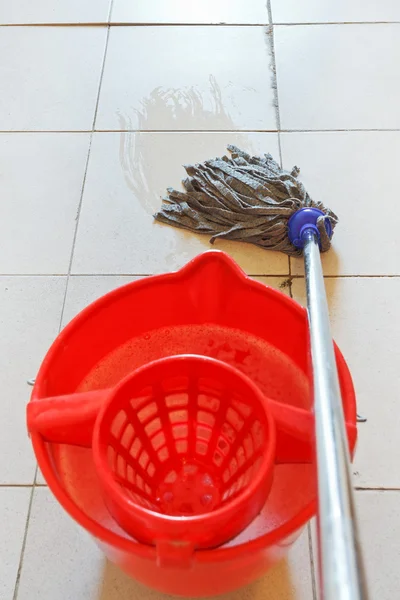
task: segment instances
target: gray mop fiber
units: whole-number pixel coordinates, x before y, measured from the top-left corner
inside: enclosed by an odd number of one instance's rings
[[[288,220],[298,209],[309,206],[319,208],[326,216],[320,218],[317,224],[321,237],[321,252],[330,248],[330,240],[325,230],[324,221],[328,216],[334,229],[338,219],[335,214],[321,203],[313,201],[298,178],[299,170],[296,166],[290,172],[282,170],[269,153],[262,157],[252,156],[234,146],[228,146],[231,157],[226,156],[206,161],[200,164],[184,166],[188,176],[183,182],[185,193],[170,188],[159,212],[154,215],[156,220],[195,232],[210,235],[212,243],[219,238],[248,242],[267,249],[281,251],[292,256],[299,256],[303,252],[291,244],[288,237]]]

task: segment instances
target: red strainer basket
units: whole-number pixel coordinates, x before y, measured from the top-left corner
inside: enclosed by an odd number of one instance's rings
[[[101,484],[106,505],[117,522],[129,533],[140,541],[158,545],[159,557],[191,553],[196,548],[214,547],[235,536],[249,524],[260,511],[265,502],[271,486],[275,456],[275,422],[268,408],[268,402],[251,380],[228,364],[206,357],[184,355],[171,357],[153,362],[136,371],[113,389],[46,400],[28,405],[28,429],[38,431],[52,441],[92,445],[94,461]]]

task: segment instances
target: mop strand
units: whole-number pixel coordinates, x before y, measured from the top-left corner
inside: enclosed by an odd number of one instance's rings
[[[288,220],[301,209],[308,208],[318,209],[320,213],[315,223],[319,233],[320,249],[323,253],[330,248],[330,240],[332,233],[327,232],[327,220],[333,230],[338,220],[336,215],[320,202],[314,202],[298,179],[299,169],[295,166],[291,172],[283,170],[268,153],[262,157],[252,156],[234,146],[229,145],[230,158],[226,156],[206,161],[200,164],[184,166],[188,176],[183,182],[185,193],[168,187],[168,196],[164,198],[160,211],[153,215],[155,219],[166,224],[211,236],[211,244],[218,238],[248,242],[266,249],[280,251],[292,256],[302,256],[302,248],[295,245],[288,235]]]

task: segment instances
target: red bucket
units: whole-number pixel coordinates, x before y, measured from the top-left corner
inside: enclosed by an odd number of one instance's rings
[[[269,496],[259,515],[237,536],[217,548],[191,550],[185,560],[175,560],[169,552],[167,561],[161,560],[155,545],[139,542],[117,524],[108,511],[103,498],[91,450],[62,443],[46,442],[40,433],[32,432],[32,441],[39,465],[51,490],[70,515],[95,537],[107,557],[136,579],[163,592],[185,596],[202,596],[220,594],[244,585],[259,577],[286,553],[306,522],[315,514],[316,502],[315,467],[313,463],[313,450],[307,319],[305,310],[285,295],[248,278],[227,255],[216,250],[200,255],[177,273],[149,277],[120,288],[96,301],[76,317],[56,339],[41,366],[31,398],[32,403],[50,397],[113,388],[126,376],[145,364],[168,356],[180,354],[197,354],[224,361],[248,376],[264,395],[309,417],[306,424],[300,418],[295,452],[293,452],[293,432],[278,429],[276,444],[278,460]],[[352,452],[356,442],[356,404],[350,373],[340,351],[335,349],[344,408]]]

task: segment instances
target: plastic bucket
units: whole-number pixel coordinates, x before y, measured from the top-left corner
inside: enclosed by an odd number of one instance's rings
[[[79,314],[57,337],[41,366],[31,398],[33,402],[47,397],[112,387],[131,371],[145,363],[172,354],[190,353],[208,355],[231,364],[249,376],[268,397],[301,408],[311,409],[307,315],[303,308],[284,294],[248,278],[228,256],[218,251],[211,251],[199,256],[178,272],[145,278],[118,289],[102,297]],[[315,514],[316,504],[315,464],[307,451],[311,440],[304,440],[305,451],[299,453],[300,459],[288,463],[281,452],[282,464],[276,465],[273,484],[267,501],[261,512],[245,530],[232,540],[215,549],[198,550],[188,556],[183,566],[181,560],[158,561],[156,547],[135,541],[112,520],[103,502],[90,450],[67,445],[46,443],[40,435],[33,433],[32,442],[39,465],[50,488],[62,506],[79,524],[92,534],[108,558],[137,580],[163,592],[185,596],[206,596],[227,592],[253,581],[284,556],[306,522]],[[356,420],[355,397],[350,373],[340,351],[335,349],[346,420],[355,432]],[[288,443],[283,432],[277,442],[282,450]],[[349,440],[353,452],[355,435]]]

